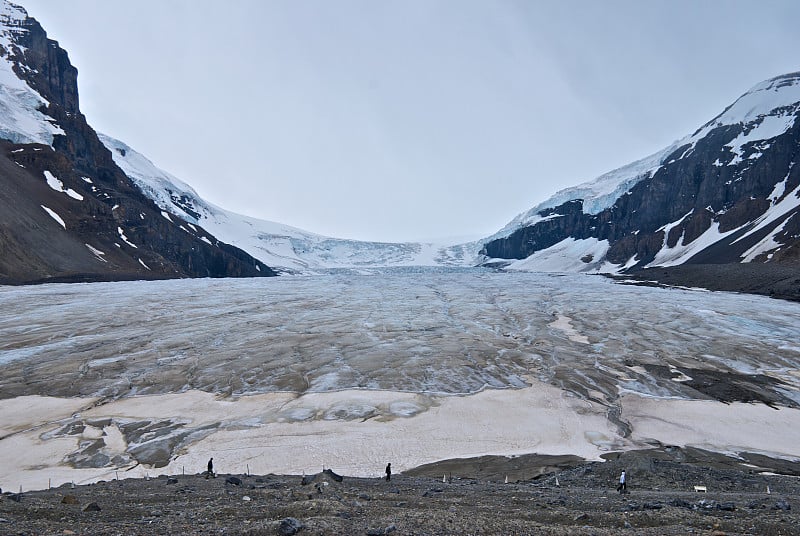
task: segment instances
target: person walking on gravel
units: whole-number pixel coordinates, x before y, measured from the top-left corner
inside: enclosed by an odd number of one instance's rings
[[[386,481],[390,481],[391,475],[391,463],[388,463],[385,470],[386,477],[385,478]]]
[[[206,476],[207,480],[210,477],[215,477],[213,469],[213,457],[209,459],[207,466],[207,471]]]
[[[617,488],[617,491],[622,494],[626,492],[626,483],[627,479],[625,470],[622,470],[621,474],[619,478],[619,484]]]

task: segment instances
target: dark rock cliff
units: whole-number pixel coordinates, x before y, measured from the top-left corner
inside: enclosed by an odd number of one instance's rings
[[[39,109],[65,132],[55,135],[52,145],[0,143],[0,283],[12,284],[51,281],[81,281],[172,278],[179,277],[250,277],[276,275],[271,269],[238,248],[222,243],[198,226],[189,224],[174,216],[166,219],[154,203],[141,192],[114,162],[111,154],[80,112],[77,83],[77,69],[71,65],[67,53],[51,40],[35,19],[25,18],[13,29],[14,40],[9,49],[1,48],[0,54],[12,62],[15,74],[49,102]],[[62,183],[61,192],[48,185],[45,171]],[[63,220],[62,226],[47,210],[53,212]]]
[[[575,199],[537,212],[542,220],[518,228],[506,236],[487,242],[482,253],[493,259],[525,259],[566,239],[588,239],[607,240],[609,245],[603,261],[635,271],[653,263],[658,253],[693,244],[693,249],[676,263],[705,265],[750,262],[767,262],[800,265],[800,217],[797,207],[776,211],[776,204],[798,205],[795,192],[800,182],[800,120],[795,120],[792,127],[774,137],[747,142],[747,135],[768,119],[760,115],[756,120],[710,127],[705,135],[677,148],[663,159],[657,169],[620,196],[611,206],[595,214],[584,213],[582,199]],[[796,103],[770,112],[777,117],[800,116],[800,104]],[[771,235],[775,245],[756,255],[746,255],[751,248]],[[800,84],[800,72],[773,79],[776,88],[783,84]],[[582,261],[588,265],[599,260],[587,257]]]

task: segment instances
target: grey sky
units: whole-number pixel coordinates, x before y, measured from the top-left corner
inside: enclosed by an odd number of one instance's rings
[[[93,128],[123,140],[165,170],[193,186],[205,199],[234,211],[337,237],[392,241],[457,236],[486,236],[561,188],[571,186],[655,152],[709,120],[758,81],[800,69],[800,3],[795,0],[572,0],[405,0],[401,1],[333,0],[227,0],[18,0],[69,53],[78,70],[81,107]]]

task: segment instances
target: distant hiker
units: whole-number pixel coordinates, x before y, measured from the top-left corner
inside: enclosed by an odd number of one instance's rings
[[[386,473],[385,479],[386,481],[390,481],[391,475],[391,463],[388,463],[385,470],[385,475]]]
[[[210,477],[215,477],[213,469],[213,458],[214,457],[210,458],[208,462],[207,467],[206,480]]]
[[[619,478],[619,484],[617,488],[617,491],[622,494],[626,492],[626,472],[627,471],[623,470]]]

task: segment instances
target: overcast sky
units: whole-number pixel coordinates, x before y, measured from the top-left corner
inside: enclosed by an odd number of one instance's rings
[[[491,235],[515,216],[565,187],[572,186],[657,151],[711,119],[758,81],[800,69],[800,1],[755,0],[300,0],[17,0],[68,53],[78,72],[81,109],[95,129],[122,140],[167,171],[193,186],[205,199],[233,211],[336,237],[391,241]]]

